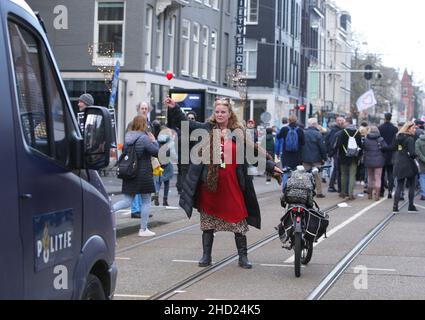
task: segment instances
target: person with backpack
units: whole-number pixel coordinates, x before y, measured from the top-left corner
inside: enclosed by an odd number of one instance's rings
[[[136,116],[133,120],[130,130],[125,135],[125,142],[123,148],[123,153],[118,162],[118,175],[123,179],[122,186],[122,193],[125,198],[113,205],[113,212],[130,207],[135,195],[140,194],[142,199],[140,208],[141,214],[141,227],[138,235],[141,237],[150,237],[156,234],[148,229],[148,221],[151,204],[151,194],[155,192],[155,188],[151,161],[151,157],[158,157],[159,146],[153,134],[148,131],[147,122],[147,118],[143,116]],[[135,162],[131,159],[137,159]]]
[[[397,187],[394,199],[393,212],[399,212],[399,208],[398,206],[403,188],[406,182],[409,189],[409,205],[408,212],[417,212],[414,202],[416,183],[416,177],[418,174],[418,168],[415,161],[417,156],[415,150],[415,132],[416,130],[414,122],[407,122],[400,130],[396,138],[396,150],[394,158],[394,176],[397,180]]]
[[[353,123],[351,118],[345,118],[345,128],[335,135],[336,142],[336,146],[339,156],[341,175],[341,190],[340,197],[343,198],[349,197],[349,200],[355,200],[354,191],[356,180],[357,165],[358,166],[361,155],[362,138],[360,132]]]
[[[298,118],[293,114],[288,118],[289,124],[287,127],[283,127],[279,133],[276,137],[276,139],[282,139],[283,141],[282,151],[281,158],[281,163],[283,168],[287,167],[291,169],[291,170],[295,170],[297,166],[302,165],[302,148],[305,144],[304,132],[297,124]],[[288,174],[284,174],[282,183],[283,191],[284,191],[287,179],[288,179]]]
[[[275,151],[275,155],[279,161],[282,154],[283,144],[283,138],[278,139],[277,137],[282,129],[283,127],[287,127],[289,122],[288,118],[287,117],[283,117],[282,120],[282,128],[279,130],[277,130],[275,138],[275,145],[274,147]]]

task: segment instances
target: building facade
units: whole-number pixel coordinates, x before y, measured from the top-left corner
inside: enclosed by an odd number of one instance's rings
[[[161,103],[171,89],[199,89],[205,91],[205,116],[210,115],[215,96],[226,96],[236,99],[240,99],[238,91],[231,88],[229,81],[229,72],[234,66],[236,28],[234,21],[236,13],[236,2],[231,0],[91,0],[84,1],[76,0],[66,1],[65,5],[56,0],[28,0],[29,5],[42,16],[70,98],[76,109],[77,99],[83,93],[88,92],[94,96],[96,105],[108,106],[111,86],[111,79],[117,60],[120,64],[120,73],[116,105],[119,141],[122,141],[126,125],[136,114],[136,105],[142,101],[149,101],[152,108],[150,119],[165,120],[166,110]],[[166,73],[174,74],[173,80],[167,80]]]
[[[402,104],[400,105],[399,112],[399,121],[404,122],[412,120],[414,118],[415,102],[414,89],[412,77],[408,73],[405,69],[402,79],[401,84],[401,100]]]

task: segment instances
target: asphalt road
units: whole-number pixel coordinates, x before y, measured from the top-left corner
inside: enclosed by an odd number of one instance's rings
[[[378,203],[360,197],[352,202],[347,202],[348,206],[330,212],[329,238],[321,242],[315,247],[312,260],[308,266],[302,268],[301,278],[295,278],[292,260],[293,251],[282,249],[278,238],[254,251],[250,252],[248,256],[254,267],[250,270],[242,270],[235,261],[200,281],[175,294],[171,299],[186,300],[224,299],[229,300],[295,300],[306,299],[309,295],[334,267],[366,234],[391,213],[392,204],[391,200],[382,200]],[[350,266],[343,275],[327,293],[323,299],[423,299],[424,275],[424,249],[425,239],[422,232],[425,221],[425,208],[420,208],[420,213],[408,214],[406,209],[396,216],[383,231]],[[157,226],[152,229],[158,234],[155,238],[145,239],[132,235],[118,239],[117,251],[118,277],[115,299],[146,299],[155,294],[162,291],[196,273],[200,270],[196,263],[202,255],[201,234],[199,227],[199,215],[195,214],[192,220],[187,220],[180,209],[175,211],[176,218],[172,221]],[[251,244],[275,232],[274,228],[279,222],[282,212],[279,203],[280,191],[267,191],[258,196],[262,213],[262,230],[251,229],[246,236]],[[233,233],[217,233],[214,241],[213,252],[213,263],[237,253]],[[324,199],[320,199],[319,205],[323,208],[342,202],[335,193]],[[182,228],[184,231],[168,234]]]

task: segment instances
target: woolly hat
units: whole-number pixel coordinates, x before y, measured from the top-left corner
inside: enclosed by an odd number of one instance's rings
[[[86,93],[82,95],[81,95],[78,100],[81,101],[88,106],[93,106],[94,104],[94,99],[91,94]]]

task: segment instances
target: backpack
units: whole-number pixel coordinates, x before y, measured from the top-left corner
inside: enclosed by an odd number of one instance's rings
[[[303,172],[295,171],[288,180],[286,185],[285,194],[285,202],[288,204],[300,204],[312,207],[314,203],[314,188],[315,188],[313,175],[309,173]]]
[[[344,131],[347,135],[349,138],[347,148],[343,145],[346,157],[351,158],[357,157],[359,155],[359,151],[360,149],[355,138],[359,131],[357,130],[355,134],[352,136],[351,137],[346,129],[344,129]]]
[[[138,160],[136,150],[136,144],[140,137],[133,142],[134,143],[126,145],[125,151],[121,155],[117,163],[117,176],[119,179],[128,180],[133,179],[137,176],[138,168]]]
[[[297,152],[299,149],[298,135],[297,131],[298,127],[292,128],[293,127],[288,127],[289,130],[285,139],[285,150],[289,152]]]

